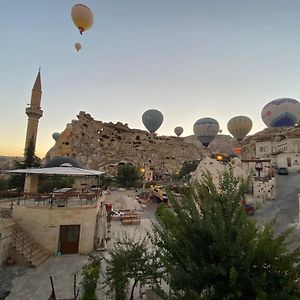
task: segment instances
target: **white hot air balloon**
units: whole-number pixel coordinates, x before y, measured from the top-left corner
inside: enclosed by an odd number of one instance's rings
[[[78,41],[76,44],[75,42],[75,48],[77,51],[77,52],[81,50],[82,46]]]

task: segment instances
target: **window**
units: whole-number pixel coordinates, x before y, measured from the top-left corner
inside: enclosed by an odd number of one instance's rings
[[[266,146],[262,147],[260,147],[260,152],[268,152],[268,147]]]

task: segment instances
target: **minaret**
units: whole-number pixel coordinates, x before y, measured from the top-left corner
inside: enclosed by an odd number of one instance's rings
[[[29,105],[26,109],[26,113],[28,117],[27,131],[26,136],[25,145],[25,149],[26,149],[30,140],[33,139],[34,145],[36,145],[37,132],[38,128],[38,123],[43,114],[43,112],[41,109],[41,97],[42,93],[41,86],[41,82],[40,69],[39,71],[35,81],[32,91],[30,106]]]

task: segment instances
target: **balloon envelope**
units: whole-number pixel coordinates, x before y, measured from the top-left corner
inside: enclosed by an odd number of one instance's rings
[[[93,14],[91,10],[86,6],[82,4],[77,4],[72,7],[71,14],[72,19],[75,25],[79,30],[79,31],[81,34],[85,31],[89,29],[93,24]]]
[[[227,128],[228,130],[232,135],[234,137],[239,141],[240,141],[251,131],[252,127],[252,123],[251,119],[246,116],[237,116],[230,119],[227,124]]]
[[[78,52],[82,47],[80,43],[75,43],[75,47]]]
[[[178,137],[182,134],[184,130],[183,129],[181,126],[177,126],[176,128],[175,126],[174,132]]]
[[[206,147],[208,147],[208,146],[212,140],[216,137],[219,131],[219,124],[215,119],[211,118],[207,117],[209,118],[202,118],[198,120],[194,123],[193,130],[195,135],[202,144]]]
[[[56,132],[55,131],[52,135],[52,138],[56,141],[59,139],[60,135],[60,133]]]
[[[263,107],[261,114],[262,119],[265,124],[269,127],[290,127],[295,125],[300,118],[300,104],[297,100],[290,98],[280,98],[270,102]]]
[[[144,125],[150,133],[153,133],[158,130],[162,123],[164,118],[162,113],[159,111],[155,109],[151,109],[146,111],[145,111],[142,116],[142,121]]]

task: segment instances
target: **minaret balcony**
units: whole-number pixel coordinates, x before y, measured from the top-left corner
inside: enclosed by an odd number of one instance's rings
[[[41,118],[43,115],[43,111],[41,109],[37,108],[27,107],[26,109],[26,113],[28,117],[37,118]]]

